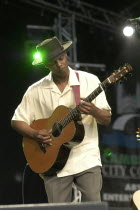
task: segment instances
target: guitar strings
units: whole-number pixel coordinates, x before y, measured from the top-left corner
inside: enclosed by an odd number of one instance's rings
[[[57,129],[58,125],[60,125],[64,128],[75,116],[79,114],[79,110],[77,105],[76,107],[67,114],[64,119],[62,119],[53,126],[52,130],[55,132]],[[106,89],[107,85],[111,85],[110,84],[108,81],[108,77],[107,79],[103,81],[103,82],[99,84],[99,87],[98,87],[85,99],[82,101],[90,102],[97,96],[105,89]],[[129,67],[125,73],[129,72],[127,71],[130,70],[128,71],[132,70],[132,68],[129,64],[128,68]],[[127,67],[125,64],[125,68]]]
[[[77,114],[78,116],[80,112],[79,111],[78,106],[75,107],[75,108],[70,111],[69,112],[65,117],[65,118],[62,119],[55,124],[52,129],[52,132],[54,132],[58,130],[58,125],[60,125],[64,128],[69,122],[73,120],[73,118],[77,116]],[[103,91],[103,88],[101,87],[101,83],[100,86],[94,91],[96,92],[93,92],[85,99],[82,101],[90,102],[100,93]],[[105,86],[105,84],[103,84],[104,82],[102,84],[103,85]]]

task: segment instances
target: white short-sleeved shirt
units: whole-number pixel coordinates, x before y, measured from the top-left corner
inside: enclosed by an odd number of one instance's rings
[[[64,105],[69,108],[74,108],[76,105],[72,85],[80,85],[80,97],[85,98],[98,87],[100,82],[98,78],[94,75],[83,71],[78,71],[79,77],[79,81],[76,75],[74,70],[69,67],[70,74],[69,75],[69,81],[67,85],[62,93],[61,92],[53,81],[51,73],[42,79],[30,86],[23,97],[21,102],[15,111],[14,115],[12,120],[25,121],[29,125],[35,120],[40,119],[47,118],[51,116],[56,107],[60,105]],[[78,145],[72,148],[68,160],[66,164],[62,170],[58,172],[57,176],[60,177],[66,176],[82,172],[83,171],[95,166],[101,166],[100,153],[98,143],[98,137],[97,124],[95,119],[90,115],[86,115],[82,114],[82,121],[84,125],[85,131],[85,135],[83,141]],[[92,101],[98,108],[102,109],[111,110],[106,98],[104,91]]]

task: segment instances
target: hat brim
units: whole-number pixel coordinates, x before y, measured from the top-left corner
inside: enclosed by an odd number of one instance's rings
[[[63,49],[62,50],[62,51],[57,54],[50,59],[52,59],[56,57],[62,53],[68,48],[71,46],[72,42],[73,41],[68,41],[62,44]],[[37,58],[32,62],[32,65],[39,65],[43,64],[41,57]]]

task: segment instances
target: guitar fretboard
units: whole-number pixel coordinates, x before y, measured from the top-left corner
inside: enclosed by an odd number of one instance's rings
[[[53,132],[55,128],[56,127],[57,130],[59,126],[63,128],[73,120],[80,115],[80,112],[78,106],[77,106],[69,112],[66,116],[57,123],[57,127],[56,125],[55,127],[54,125]],[[104,90],[110,85],[110,83],[108,79],[108,78],[101,83],[99,85],[90,95],[83,100],[83,101],[88,102],[92,102],[92,100],[93,100]]]
[[[110,84],[107,78],[106,80],[105,80],[101,83],[99,85],[86,99],[83,99],[85,100],[83,101],[90,102],[96,98],[101,92],[107,88],[107,86],[111,85]]]

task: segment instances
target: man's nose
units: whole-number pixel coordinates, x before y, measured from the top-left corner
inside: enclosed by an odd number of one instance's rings
[[[56,64],[58,67],[62,66],[62,65],[61,61],[58,60],[57,59]]]

